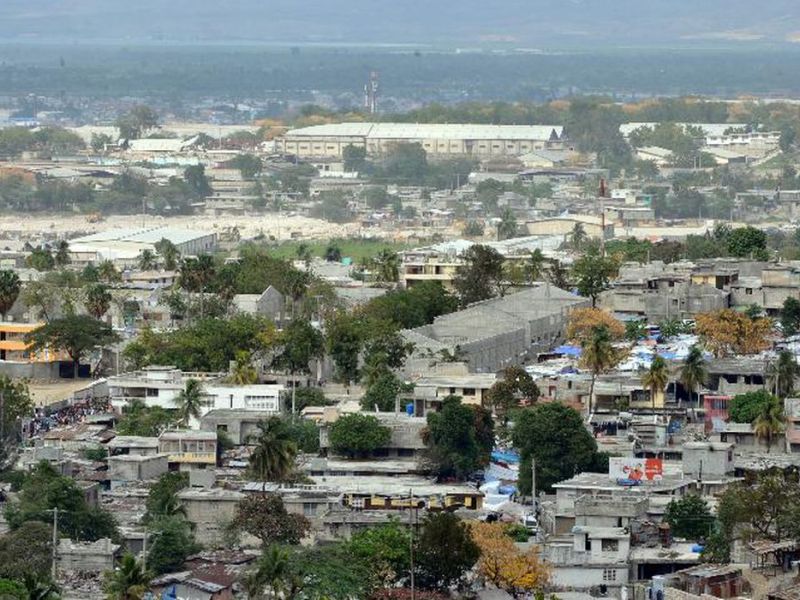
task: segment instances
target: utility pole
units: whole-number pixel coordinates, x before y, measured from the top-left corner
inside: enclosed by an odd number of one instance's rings
[[[0,391],[0,456],[2,456],[4,452],[6,446],[5,439],[5,429],[4,425],[5,419],[5,402],[4,391]]]
[[[410,566],[410,586],[411,600],[415,600],[415,586],[414,563],[414,538],[413,515],[413,502],[414,504],[413,490],[409,490],[410,495],[409,508],[409,523],[410,539],[409,544]]]
[[[536,462],[534,456],[531,459],[531,471],[532,481],[531,480],[532,489],[531,487],[532,504],[534,508],[534,511],[536,511]]]
[[[147,529],[145,528],[143,539],[142,562],[142,572],[146,572],[147,548],[147,539],[148,535],[147,533]]]
[[[56,582],[57,568],[57,559],[58,537],[58,508],[57,506],[53,508],[53,518],[52,547],[52,557],[51,576],[53,581]]]

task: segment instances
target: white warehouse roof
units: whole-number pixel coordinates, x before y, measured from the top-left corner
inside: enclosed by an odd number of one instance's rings
[[[423,124],[401,123],[341,123],[313,126],[289,131],[286,137],[362,137],[368,139],[404,139],[408,140],[425,139],[510,140],[549,140],[563,136],[563,127],[547,125],[493,125],[471,124]]]

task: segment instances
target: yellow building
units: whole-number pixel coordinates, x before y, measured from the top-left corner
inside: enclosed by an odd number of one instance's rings
[[[34,323],[0,322],[0,360],[16,362],[40,363],[70,360],[67,354],[59,351],[55,352],[47,348],[40,352],[35,353],[30,351],[31,344],[26,343],[24,339],[26,335],[43,326],[45,323]]]

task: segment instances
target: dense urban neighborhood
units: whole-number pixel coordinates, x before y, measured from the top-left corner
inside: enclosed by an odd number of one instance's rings
[[[200,94],[192,101],[153,95],[13,94],[0,77],[0,599],[23,600],[390,600],[502,599],[549,600],[798,600],[800,586],[800,104],[791,98],[560,94],[548,99],[423,101],[410,92],[385,99],[380,72],[364,69],[364,87],[344,96],[297,90],[234,99]]]

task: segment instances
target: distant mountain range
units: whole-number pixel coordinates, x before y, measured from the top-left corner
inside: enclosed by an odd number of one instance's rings
[[[616,46],[635,45],[688,46],[718,42],[737,44],[800,42],[800,0],[560,0],[103,0],[0,0],[0,38],[7,40],[49,41],[144,41],[369,44],[410,44],[460,46],[468,47],[488,43],[530,48],[565,46]]]

